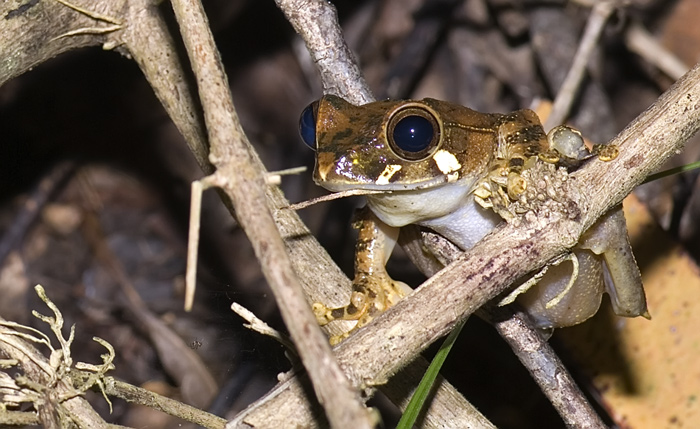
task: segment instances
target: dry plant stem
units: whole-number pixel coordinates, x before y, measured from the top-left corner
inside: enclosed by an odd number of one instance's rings
[[[112,40],[115,32],[100,34],[96,33],[78,36],[60,37],[61,35],[83,28],[99,27],[101,23],[54,0],[47,1],[5,2],[0,3],[0,32],[3,42],[0,46],[0,86],[10,79],[19,75],[42,62],[59,54],[80,47],[98,45]],[[101,15],[112,16],[121,16],[126,3],[124,0],[90,2],[90,8]]]
[[[545,340],[541,337],[525,314],[519,312],[515,313],[508,307],[495,307],[486,305],[479,313],[488,316],[488,320],[492,323],[500,335],[504,338],[521,362],[528,370],[569,428],[592,429],[603,429],[607,427],[590,405],[557,355]]]
[[[448,332],[456,323],[508,287],[514,280],[540,267],[575,244],[581,233],[590,227],[598,217],[617,204],[639,183],[669,157],[680,150],[684,144],[700,127],[700,68],[696,66],[610,142],[620,148],[620,156],[613,162],[593,161],[571,176],[581,192],[572,192],[568,206],[580,209],[579,218],[532,219],[519,227],[509,225],[499,228],[452,264],[430,279],[414,292],[337,346],[336,354],[354,385],[363,386],[381,383],[396,372],[428,345]],[[282,410],[286,401],[295,401],[300,389],[290,382],[269,394],[265,406],[268,410]],[[282,416],[278,413],[275,417],[294,419],[293,415]]]
[[[83,13],[56,0],[45,1],[5,2],[0,3],[0,33],[4,42],[0,46],[0,85],[48,59],[67,51],[81,47],[99,45],[116,49],[124,54],[132,56],[142,70],[163,105],[186,140],[204,172],[211,173],[212,168],[207,159],[208,150],[198,107],[193,97],[171,36],[156,3],[150,0],[97,0],[88,2],[75,0],[70,3],[83,8]]]
[[[210,160],[217,168],[218,183],[232,200],[239,222],[248,235],[264,273],[272,289],[284,320],[297,347],[301,359],[311,378],[317,398],[325,410],[332,427],[343,428],[348,427],[369,428],[374,427],[374,418],[364,406],[357,391],[351,386],[335,360],[326,338],[318,327],[290,261],[267,204],[265,193],[265,177],[258,168],[255,157],[251,152],[235,112],[225,74],[201,4],[198,0],[174,0],[172,4],[197,81],[211,148]]]
[[[248,322],[248,324],[244,324],[245,327],[262,335],[265,335],[271,337],[281,343],[287,350],[295,355],[298,355],[294,345],[287,337],[271,327],[252,312],[234,301],[231,305],[231,309],[242,318]]]
[[[323,0],[274,0],[283,12],[296,31],[304,40],[314,62],[320,71],[324,94],[332,94],[340,96],[355,104],[365,104],[375,100],[370,90],[362,75],[351,51],[345,42],[338,23],[336,10],[330,2]]]
[[[209,152],[200,107],[196,100],[196,95],[187,78],[174,41],[159,9],[159,2],[151,0],[129,0],[122,31],[120,39],[142,71],[173,122],[183,136],[201,168],[208,175],[214,171],[207,158]]]
[[[647,61],[654,65],[670,77],[675,80],[679,79],[688,70],[688,66],[681,61],[678,57],[665,48],[638,22],[633,22],[625,33],[625,42],[628,48],[639,55]]]
[[[196,286],[197,268],[201,218],[202,195],[204,190],[211,186],[205,179],[193,181],[191,185],[191,193],[188,240],[187,245],[187,263],[185,279],[185,300],[184,307],[185,311],[191,311],[193,305]]]
[[[555,126],[564,123],[571,109],[572,105],[584,76],[587,65],[590,57],[607,20],[615,8],[615,1],[607,0],[602,0],[596,3],[591,12],[583,35],[572,64],[565,79],[558,92],[552,107],[552,110],[544,125],[545,130],[549,130]]]
[[[132,403],[143,405],[183,419],[210,429],[223,429],[226,423],[226,420],[196,408],[146,390],[115,379],[112,377],[105,377],[105,390],[108,395],[120,398]]]

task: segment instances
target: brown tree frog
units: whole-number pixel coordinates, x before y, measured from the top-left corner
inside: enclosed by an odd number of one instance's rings
[[[466,251],[503,220],[494,210],[494,205],[506,205],[524,192],[526,185],[520,174],[537,162],[566,164],[583,157],[583,139],[572,129],[557,127],[547,135],[535,113],[527,109],[505,114],[485,114],[457,105],[433,99],[398,101],[379,101],[357,107],[336,96],[327,95],[305,109],[300,120],[300,130],[304,141],[316,151],[314,182],[331,191],[362,190],[382,191],[367,196],[367,209],[361,212],[354,226],[359,230],[355,262],[355,275],[350,303],[342,308],[329,308],[318,302],[312,306],[321,325],[338,319],[359,321],[355,328],[361,327],[409,292],[409,287],[390,278],[384,266],[396,242],[399,227],[415,224],[432,229]],[[598,311],[603,291],[610,293],[614,311],[624,316],[648,315],[640,275],[629,244],[624,217],[619,209],[608,214],[588,231],[566,261],[550,267],[535,285],[517,298],[539,328],[567,327],[586,320]],[[346,337],[348,333],[330,339],[334,344]]]

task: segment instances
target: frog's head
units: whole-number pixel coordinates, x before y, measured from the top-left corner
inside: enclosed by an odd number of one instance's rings
[[[432,99],[399,101],[379,101],[357,107],[336,96],[327,95],[306,108],[300,118],[300,130],[303,140],[317,152],[314,179],[316,183],[332,191],[356,189],[395,191],[425,189],[459,181],[468,187],[483,174],[493,154],[495,137],[494,130],[495,119],[492,115],[482,114],[461,106]]]

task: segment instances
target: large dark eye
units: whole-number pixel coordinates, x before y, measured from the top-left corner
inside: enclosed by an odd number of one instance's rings
[[[300,117],[299,126],[299,131],[303,140],[311,149],[316,150],[316,118],[317,102],[314,102],[305,108]]]
[[[433,114],[424,108],[417,106],[410,106],[396,112],[390,119],[387,131],[387,135],[391,147],[399,156],[411,160],[417,160],[422,159],[431,154],[440,142],[440,128],[437,120]]]

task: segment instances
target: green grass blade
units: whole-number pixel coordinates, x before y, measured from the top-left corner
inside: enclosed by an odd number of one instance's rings
[[[694,163],[688,164],[670,169],[657,173],[651,175],[647,177],[643,183],[648,183],[652,181],[660,179],[674,174],[678,174],[700,168],[700,161]]]
[[[434,383],[444,362],[466,321],[466,319],[459,323],[447,337],[432,361],[412,397],[396,428],[398,429],[411,429],[424,406]]]

